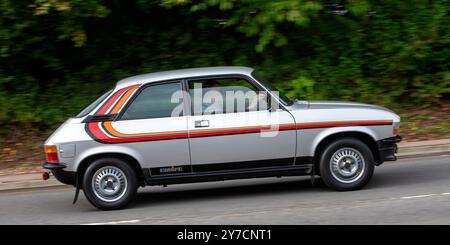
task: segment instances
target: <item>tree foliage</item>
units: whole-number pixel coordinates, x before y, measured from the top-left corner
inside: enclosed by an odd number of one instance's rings
[[[154,71],[191,67],[225,65],[241,65],[255,67],[289,95],[309,99],[341,99],[392,105],[434,103],[450,95],[449,50],[450,37],[449,0],[431,1],[422,0],[398,1],[343,0],[339,1],[299,0],[266,1],[262,0],[140,0],[136,1],[116,0],[1,0],[0,6],[0,122],[35,122],[44,125],[54,125],[80,110],[90,101],[112,86],[118,80],[127,76]]]

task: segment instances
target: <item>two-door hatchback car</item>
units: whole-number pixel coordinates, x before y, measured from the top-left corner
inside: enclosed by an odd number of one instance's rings
[[[366,104],[345,102],[303,101],[286,97],[258,75],[253,69],[244,67],[209,67],[160,72],[130,77],[118,82],[115,88],[99,98],[74,117],[66,121],[45,143],[46,163],[42,166],[50,171],[59,181],[76,187],[76,196],[81,188],[87,198],[95,207],[106,210],[122,208],[132,200],[140,186],[173,184],[261,177],[299,176],[303,175],[320,176],[326,185],[336,190],[343,191],[360,189],[370,180],[375,167],[386,161],[395,161],[396,143],[402,140],[398,134],[400,117],[384,107]],[[46,180],[50,174],[46,172],[42,175]]]

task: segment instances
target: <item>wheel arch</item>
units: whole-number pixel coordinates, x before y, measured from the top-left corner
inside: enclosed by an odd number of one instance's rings
[[[370,134],[364,132],[358,131],[346,131],[342,132],[337,132],[326,136],[320,140],[315,148],[314,153],[314,166],[315,170],[319,171],[319,166],[320,158],[321,154],[327,145],[336,140],[342,138],[354,138],[359,140],[366,144],[372,152],[376,165],[380,165],[380,160],[377,142]]]
[[[104,153],[98,153],[87,156],[79,163],[76,171],[77,185],[82,189],[82,180],[85,172],[90,163],[96,160],[104,158],[114,158],[122,160],[129,165],[130,165],[135,172],[138,179],[138,183],[142,186],[145,185],[144,178],[144,174],[142,168],[137,159],[130,155],[125,153],[115,152],[108,152]]]

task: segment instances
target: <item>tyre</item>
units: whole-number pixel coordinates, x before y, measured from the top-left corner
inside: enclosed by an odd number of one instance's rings
[[[375,163],[373,154],[369,147],[366,144],[359,140],[354,138],[344,138],[333,141],[325,147],[320,157],[320,169],[321,177],[327,186],[338,191],[348,191],[361,189],[363,187],[367,184],[373,175]]]
[[[86,170],[83,177],[83,190],[86,197],[91,204],[100,209],[105,210],[110,210],[121,209],[130,203],[133,199],[137,191],[138,186],[138,182],[135,171],[127,163],[122,160],[114,158],[102,158],[91,163]]]

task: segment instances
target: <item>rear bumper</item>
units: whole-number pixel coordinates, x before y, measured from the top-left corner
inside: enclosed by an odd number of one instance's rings
[[[379,155],[380,163],[380,164],[385,161],[395,161],[398,159],[395,155],[396,152],[397,154],[397,144],[395,144],[399,142],[403,139],[399,136],[394,136],[396,137],[392,137],[380,140],[377,142]]]
[[[76,180],[76,172],[66,171],[63,170],[66,166],[62,164],[58,163],[45,163],[41,166],[45,169],[51,170],[52,173],[55,178],[59,181],[64,184],[71,185],[75,186]]]
[[[55,170],[62,169],[66,167],[66,165],[59,163],[45,163],[41,166],[45,169],[51,170]]]

